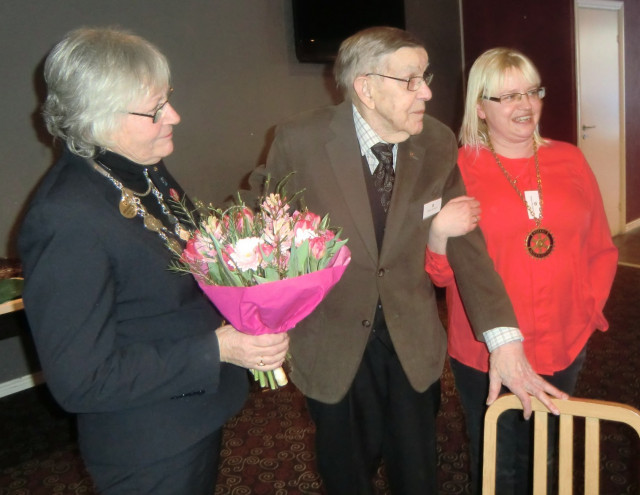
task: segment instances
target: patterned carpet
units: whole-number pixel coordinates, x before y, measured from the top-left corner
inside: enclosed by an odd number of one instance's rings
[[[266,495],[323,494],[322,485],[315,468],[313,446],[315,430],[308,416],[303,397],[291,384],[276,393],[253,390],[245,407],[225,428],[222,457],[216,495]],[[73,420],[53,403],[45,387],[41,386],[0,399],[0,495],[95,494],[94,489],[78,455],[73,432]],[[589,344],[586,364],[578,383],[577,396],[618,401],[640,408],[640,293],[640,269],[620,266],[606,312],[611,324],[611,331],[594,335]],[[464,420],[448,366],[444,371],[442,405],[438,420],[439,481],[441,494],[469,494],[468,464]],[[602,428],[601,494],[611,495],[640,493],[640,444],[627,428],[605,423]],[[384,467],[380,467],[376,481],[378,495],[389,494],[385,480]],[[583,493],[578,487],[574,493]]]

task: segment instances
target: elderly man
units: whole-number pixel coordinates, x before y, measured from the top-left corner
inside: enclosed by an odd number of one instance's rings
[[[424,272],[424,252],[432,218],[449,199],[465,194],[456,162],[457,148],[455,137],[447,127],[425,114],[425,103],[432,97],[428,55],[421,43],[406,31],[381,26],[359,32],[342,43],[335,66],[336,80],[348,98],[337,106],[315,110],[279,126],[266,164],[251,175],[254,184],[268,174],[279,178],[295,170],[289,189],[305,189],[306,206],[318,213],[329,212],[332,224],[342,227],[353,257],[343,278],[316,311],[291,332],[292,379],[307,398],[309,410],[317,428],[316,445],[318,467],[329,494],[373,494],[372,479],[382,457],[392,490],[397,495],[437,493],[435,420],[440,400],[440,377],[444,363],[446,336],[438,316],[434,288]],[[501,281],[487,255],[481,233],[476,229],[461,237],[450,239],[448,252],[468,313],[480,340],[488,334],[501,345],[492,352],[492,385],[489,400],[494,400],[503,383],[520,396],[530,415],[528,392],[551,404],[546,394],[565,396],[532,372],[524,356],[515,318]],[[474,208],[470,200],[461,207]]]

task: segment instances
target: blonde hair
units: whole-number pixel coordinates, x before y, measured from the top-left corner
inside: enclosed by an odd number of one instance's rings
[[[511,69],[519,71],[530,84],[539,86],[541,82],[540,76],[535,66],[531,60],[519,51],[503,47],[499,47],[488,50],[478,57],[471,68],[469,75],[463,120],[459,136],[460,144],[478,148],[482,146],[488,146],[489,134],[487,123],[478,116],[477,105],[486,97],[493,96],[496,91],[502,87],[506,73]],[[537,126],[532,137],[538,146],[545,144],[545,140],[540,136]]]

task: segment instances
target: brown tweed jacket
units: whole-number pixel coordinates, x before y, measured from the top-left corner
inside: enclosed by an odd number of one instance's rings
[[[265,167],[256,168],[249,181],[254,185],[268,173],[277,178],[295,170],[287,189],[291,192],[303,189],[307,208],[320,215],[330,213],[331,225],[342,228],[352,254],[352,260],[342,279],[314,312],[291,331],[292,379],[306,396],[328,403],[335,403],[345,395],[354,378],[369,338],[377,302],[381,299],[390,335],[402,365],[413,387],[423,392],[441,376],[446,348],[446,335],[438,315],[434,288],[424,270],[425,249],[431,217],[423,218],[424,205],[441,198],[444,202],[465,192],[456,164],[457,147],[454,135],[445,125],[426,115],[423,132],[399,144],[396,168],[396,178],[382,248],[378,250],[350,101],[337,106],[314,110],[279,126]],[[466,236],[451,240],[448,253],[472,322],[478,333],[499,326],[517,326],[510,302],[487,254],[481,232],[477,229]]]

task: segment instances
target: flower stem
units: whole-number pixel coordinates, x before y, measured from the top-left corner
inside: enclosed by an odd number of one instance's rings
[[[288,380],[283,368],[282,367],[271,371],[263,371],[252,369],[250,371],[254,378],[254,380],[259,382],[261,388],[265,388],[269,387],[271,390],[275,390],[288,384]]]

